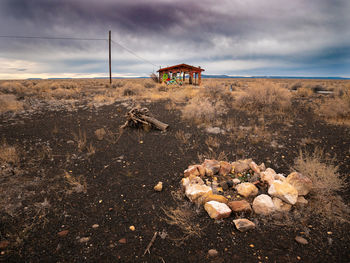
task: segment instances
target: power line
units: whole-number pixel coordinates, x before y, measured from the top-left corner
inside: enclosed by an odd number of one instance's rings
[[[51,37],[33,36],[23,36],[5,35],[0,35],[0,38],[4,38],[21,39],[37,39],[54,40],[74,40],[97,41],[106,41],[109,39],[99,38],[85,38],[67,37]]]
[[[102,38],[88,38],[68,37],[56,37],[36,36],[26,36],[6,35],[0,35],[0,38],[17,39],[33,39],[52,40],[76,40],[81,41],[79,40],[86,41],[108,41],[108,39]],[[113,40],[111,40],[112,42],[125,50],[136,57],[145,62],[154,66],[154,67],[158,67],[158,65],[156,65],[150,61],[140,56],[133,51],[127,48],[118,42]]]
[[[146,62],[156,67],[158,67],[158,66],[146,59],[145,59],[137,54],[131,50],[125,47],[119,43],[113,40],[112,39],[112,43],[113,43],[119,46],[128,52],[137,57],[145,62]]]

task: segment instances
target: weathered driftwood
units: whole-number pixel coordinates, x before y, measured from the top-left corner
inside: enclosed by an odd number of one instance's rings
[[[170,126],[148,115],[149,110],[146,108],[141,108],[135,107],[137,108],[133,108],[126,114],[127,120],[124,125],[121,126],[122,129],[129,126],[133,127],[134,126],[144,125],[154,127],[160,130],[164,131]]]

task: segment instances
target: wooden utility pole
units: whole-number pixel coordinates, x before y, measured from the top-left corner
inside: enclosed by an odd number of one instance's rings
[[[112,84],[112,80],[111,65],[111,30],[109,30],[109,74],[110,84]]]

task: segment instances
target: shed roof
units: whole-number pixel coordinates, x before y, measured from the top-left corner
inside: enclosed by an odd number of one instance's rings
[[[200,67],[195,67],[187,64],[181,63],[183,64],[180,64],[164,68],[159,69],[157,72],[169,71],[176,70],[187,70],[197,72],[201,72],[205,70]]]

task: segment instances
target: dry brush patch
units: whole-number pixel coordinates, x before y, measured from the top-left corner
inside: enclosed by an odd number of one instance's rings
[[[338,124],[343,124],[350,125],[350,86],[337,90],[334,98],[330,98],[326,99],[324,103],[319,106],[316,111],[327,121],[331,123]]]
[[[316,214],[320,216],[324,219],[336,222],[341,221],[341,222],[345,221],[349,222],[350,216],[349,218],[350,212],[348,206],[343,201],[339,195],[339,193],[347,187],[345,178],[338,173],[338,167],[333,165],[331,160],[326,159],[323,151],[317,148],[312,153],[306,152],[300,152],[299,156],[296,159],[294,169],[310,178],[313,183],[313,187],[310,193],[310,202],[308,207],[310,210],[311,214]]]
[[[10,163],[15,164],[19,163],[20,158],[18,152],[18,151],[15,146],[12,146],[7,143],[6,140],[3,139],[3,140],[0,146],[0,162],[3,163]]]
[[[265,81],[258,81],[254,83],[251,83],[249,87],[240,90],[236,95],[234,103],[234,106],[239,109],[244,109],[248,110],[252,112],[271,113],[283,113],[287,111],[291,108],[291,100],[292,96],[289,90],[277,84],[271,82]]]

